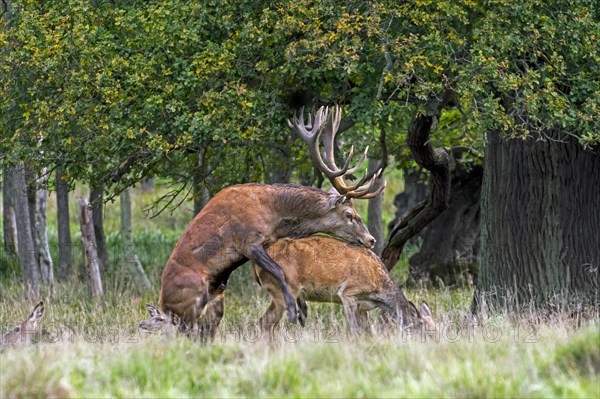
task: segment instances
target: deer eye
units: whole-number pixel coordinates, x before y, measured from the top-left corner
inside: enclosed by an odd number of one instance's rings
[[[345,216],[347,216],[345,217],[351,220],[353,218],[353,214],[350,212],[346,212]]]

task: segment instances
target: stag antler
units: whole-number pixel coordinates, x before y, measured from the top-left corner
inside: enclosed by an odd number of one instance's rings
[[[375,197],[381,193],[386,185],[385,181],[381,187],[374,191],[377,179],[381,176],[381,169],[369,174],[366,171],[356,184],[349,185],[344,181],[344,177],[351,175],[359,169],[367,156],[368,146],[364,151],[355,167],[349,169],[349,164],[353,156],[354,147],[352,146],[342,168],[337,167],[334,160],[334,149],[335,137],[339,129],[341,118],[341,110],[340,106],[335,106],[331,114],[328,107],[320,107],[315,114],[313,123],[311,114],[308,118],[308,123],[304,124],[304,107],[300,111],[300,118],[294,113],[292,120],[288,120],[288,124],[292,130],[308,147],[312,161],[327,177],[337,191],[349,198],[356,198],[367,199]],[[321,155],[319,148],[319,137],[323,138],[325,161]]]

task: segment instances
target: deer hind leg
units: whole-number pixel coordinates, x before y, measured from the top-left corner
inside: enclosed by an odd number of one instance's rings
[[[264,270],[272,274],[276,278],[283,296],[287,308],[289,321],[294,324],[297,323],[298,317],[296,306],[296,302],[294,298],[291,294],[283,272],[279,265],[268,255],[264,247],[259,245],[254,247],[251,252],[249,259],[253,261]]]
[[[305,327],[307,317],[308,309],[307,305],[305,301],[301,299],[297,299],[298,310],[298,314],[299,322],[302,327]]]
[[[269,307],[266,312],[261,318],[259,322],[261,329],[263,335],[266,334],[269,342],[272,342],[274,338],[274,330],[278,324],[282,317],[285,310],[283,298],[276,298],[276,296],[273,296],[272,301]]]
[[[358,301],[353,297],[345,294],[346,288],[345,284],[343,284],[338,291],[338,295],[343,305],[345,314],[349,324],[350,328],[351,335],[355,336],[360,334],[360,324],[358,314],[358,307],[359,309]]]
[[[203,316],[198,321],[198,334],[199,338],[202,343],[212,343],[215,337],[218,325],[219,325],[224,313],[224,299],[223,294],[217,297],[206,306]]]

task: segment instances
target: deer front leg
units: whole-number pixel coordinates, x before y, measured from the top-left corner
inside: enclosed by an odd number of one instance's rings
[[[359,309],[358,313],[359,315],[358,320],[363,332],[368,334],[373,335],[373,330],[372,326],[369,322],[368,315],[367,311],[363,309]]]
[[[257,246],[252,249],[250,259],[256,263],[260,267],[264,270],[272,274],[276,278],[278,282],[285,301],[288,313],[288,318],[291,323],[296,324],[298,319],[296,304],[295,300],[291,294],[289,288],[282,270],[276,262],[270,257],[262,246]]]
[[[358,317],[358,302],[354,297],[348,296],[344,293],[346,287],[344,283],[338,291],[338,295],[343,305],[345,314],[347,319],[350,326],[350,331],[353,336],[359,335],[360,327]]]

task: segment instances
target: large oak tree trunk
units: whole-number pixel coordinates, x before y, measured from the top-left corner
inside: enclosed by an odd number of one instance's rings
[[[482,191],[482,203],[481,264],[474,304],[476,309],[485,295],[485,302],[492,307],[531,304],[550,306],[587,303],[598,306],[598,270],[600,263],[600,149],[585,151],[574,139],[538,141],[534,139],[503,139],[496,133],[488,134]]]
[[[62,172],[59,168],[56,172],[56,186],[57,208],[58,242],[59,240],[58,249],[59,254],[58,265],[58,278],[65,281],[70,275],[72,270],[72,248],[70,231],[69,214],[68,181],[67,183]]]

